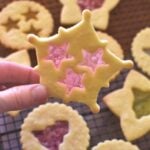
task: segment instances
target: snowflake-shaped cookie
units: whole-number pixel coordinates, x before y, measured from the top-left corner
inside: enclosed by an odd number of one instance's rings
[[[95,27],[99,29],[103,29],[103,30],[107,28],[109,20],[110,11],[119,3],[119,0],[60,0],[63,6],[61,14],[61,22],[64,24],[72,24],[76,23],[80,21],[82,17],[82,11],[86,9],[89,9],[91,11],[92,17],[92,22]]]
[[[99,106],[96,102],[99,91],[102,87],[109,87],[109,81],[114,74],[119,71],[123,68],[129,68],[133,65],[131,61],[124,61],[118,58],[113,54],[106,48],[107,41],[100,41],[98,36],[91,23],[91,15],[90,11],[84,11],[82,21],[69,29],[60,28],[57,35],[47,38],[40,38],[34,35],[29,35],[29,40],[36,48],[38,63],[37,70],[39,73],[41,78],[40,82],[47,87],[49,92],[49,96],[60,98],[65,102],[74,101],[84,103],[89,106],[92,112],[99,112]]]
[[[132,70],[128,75],[124,84],[124,87],[109,94],[104,97],[104,100],[106,104],[120,119],[121,127],[125,136],[127,140],[134,140],[144,135],[150,131],[150,84],[150,80],[148,79],[143,75],[133,70]]]

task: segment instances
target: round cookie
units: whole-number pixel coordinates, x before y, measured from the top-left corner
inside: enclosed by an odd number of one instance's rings
[[[99,37],[101,40],[104,39],[108,41],[108,43],[106,47],[108,49],[119,58],[122,59],[124,58],[123,51],[122,47],[121,46],[116,39],[115,39],[111,36],[106,33],[98,31],[97,33]],[[114,76],[113,74],[112,80],[116,79],[115,78],[119,73],[118,71]]]
[[[94,150],[113,150],[111,149],[118,150],[141,150],[136,146],[131,144],[131,143],[121,140],[113,139],[115,140],[107,140],[102,143],[100,143],[96,146],[91,149]]]
[[[135,36],[135,38],[133,40],[132,45],[132,49],[131,47],[133,58],[134,56],[134,59],[139,67],[146,73],[149,75],[150,75],[150,63],[149,65],[150,61],[150,28],[146,28],[142,30]]]
[[[30,1],[16,1],[9,4],[4,8],[3,9],[0,14],[0,37],[1,43],[5,45],[7,47],[9,47],[13,49],[19,49],[17,50],[32,48],[32,46],[27,40],[27,34],[32,33],[42,37],[47,37],[52,32],[53,28],[53,21],[52,16],[47,9],[40,4],[36,2]]]
[[[21,141],[23,149],[28,150],[45,150],[49,149],[58,150],[86,150],[89,144],[89,130],[87,127],[86,123],[83,119],[78,113],[78,112],[74,110],[70,107],[63,104],[53,103],[47,103],[49,104],[42,105],[31,112],[25,120],[23,126],[22,124],[21,137]],[[75,145],[72,143],[76,143]]]
[[[103,40],[104,39],[108,41],[108,43],[106,47],[107,48],[118,57],[121,59],[125,58],[124,57],[123,52],[123,50],[121,46],[118,41],[111,36],[106,33],[98,31],[97,33],[100,39]]]

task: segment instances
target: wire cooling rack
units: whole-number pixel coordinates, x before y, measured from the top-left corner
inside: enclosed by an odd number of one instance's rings
[[[122,46],[124,50],[125,58],[132,59],[130,49],[132,40],[136,33],[142,29],[150,25],[150,0],[119,0],[121,1],[117,7],[111,12],[109,28],[105,31],[117,39]],[[90,130],[91,139],[90,140],[90,148],[95,145],[99,142],[107,139],[111,139],[115,138],[119,139],[123,139],[125,140],[120,127],[119,119],[114,115],[113,115],[102,101],[103,96],[110,92],[122,87],[124,81],[128,71],[121,72],[119,76],[111,83],[109,88],[106,89],[102,89],[98,97],[98,101],[101,106],[101,112],[97,114],[92,114],[86,106],[81,104],[75,103],[70,104],[74,109],[78,110],[81,115],[83,116],[87,123]],[[6,114],[0,114],[0,145],[2,145],[4,150],[21,150],[21,145],[19,140],[20,138],[19,131],[20,133],[20,127],[24,119],[27,115],[32,109],[29,110],[21,111],[20,115],[14,118]],[[55,21],[55,27],[53,33],[56,33],[59,26],[60,26],[60,21],[59,23],[60,18],[61,4],[56,0],[35,0],[42,4],[48,9],[49,9],[52,14]],[[133,142],[134,144],[138,145],[141,150],[150,150],[150,134],[148,134],[143,137]],[[0,57],[4,57],[11,53],[11,49],[8,49],[0,45]],[[0,10],[4,7],[13,0],[0,0]],[[49,101],[56,102],[62,102],[53,98]],[[136,69],[142,73],[142,72],[135,64],[135,69]],[[0,146],[0,150],[3,148]]]

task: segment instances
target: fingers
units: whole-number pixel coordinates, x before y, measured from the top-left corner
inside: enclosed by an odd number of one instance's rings
[[[0,85],[11,84],[27,84],[38,83],[39,81],[39,77],[38,75],[32,68],[21,65],[19,65],[15,63],[4,61],[0,62]]]
[[[11,88],[7,90],[3,91],[0,92],[0,112],[4,112],[14,110],[18,110],[27,108],[41,104],[46,102],[48,97],[47,91],[45,87],[39,84],[35,84],[31,85],[27,85],[15,87]]]

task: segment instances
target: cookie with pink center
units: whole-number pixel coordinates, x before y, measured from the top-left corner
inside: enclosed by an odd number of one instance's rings
[[[83,118],[79,115],[77,111],[74,110],[70,107],[63,104],[53,103],[54,104],[49,103],[48,104],[42,105],[31,112],[25,120],[23,126],[22,124],[21,136],[21,140],[22,146],[24,150],[86,150],[89,144],[89,140],[90,138],[89,134],[89,130]],[[74,146],[72,144],[76,143]]]
[[[84,0],[60,0],[63,6],[61,14],[61,23],[66,24],[72,24],[76,23],[80,21],[82,17],[82,11],[86,10],[87,9],[91,11],[92,15],[92,22],[93,24],[96,28],[105,30],[107,28],[109,21],[110,11],[115,8],[115,7],[119,2],[119,0]]]
[[[92,112],[98,112],[100,108],[96,102],[99,91],[102,87],[108,86],[112,76],[122,69],[132,67],[132,61],[124,61],[118,58],[106,48],[107,42],[103,40],[100,40],[91,22],[91,11],[84,11],[82,21],[76,25],[68,29],[60,28],[57,34],[51,37],[47,38],[40,38],[34,35],[29,35],[29,40],[36,48],[38,63],[36,69],[40,75],[40,82],[46,86],[49,92],[49,96],[56,97],[61,99],[67,103],[71,101],[81,102],[89,106]]]

